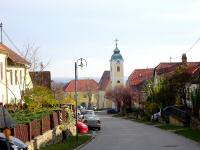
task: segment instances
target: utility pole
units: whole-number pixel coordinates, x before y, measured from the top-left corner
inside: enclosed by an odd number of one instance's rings
[[[0,23],[0,30],[1,34],[0,32],[1,36],[1,45],[3,42],[3,36],[2,38],[3,34],[2,36],[3,29],[3,25],[4,24]]]

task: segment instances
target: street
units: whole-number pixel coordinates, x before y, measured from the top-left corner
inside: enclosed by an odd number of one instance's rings
[[[199,150],[200,148],[200,144],[196,142],[194,142],[181,136],[160,129],[153,126],[150,126],[143,124],[131,121],[118,118],[115,118],[110,115],[106,115],[105,113],[100,113],[102,114],[98,114],[101,119],[102,123],[102,129],[99,133],[98,131],[94,140],[82,148],[81,150]]]

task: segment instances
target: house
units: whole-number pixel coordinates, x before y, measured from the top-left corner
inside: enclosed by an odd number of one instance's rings
[[[112,101],[106,98],[106,91],[110,89],[111,88],[111,84],[110,81],[111,83],[110,76],[110,71],[104,71],[102,76],[100,80],[98,86],[99,84],[98,91],[98,100],[97,105],[98,109],[100,109],[111,108],[112,106]]]
[[[188,93],[195,89],[199,83],[199,79],[200,75],[199,73],[200,67],[200,62],[189,62],[188,63],[186,54],[183,54],[182,57],[182,62],[177,62],[161,63],[155,68],[154,73],[154,85],[156,86],[158,84],[160,76],[161,77],[169,77],[175,74],[176,71],[178,67],[184,66],[186,73],[190,78],[191,76],[193,80],[189,83],[185,85],[186,87],[184,88],[188,91],[186,91],[186,95],[184,99],[189,107],[193,107],[191,105],[190,97]]]
[[[91,79],[82,79],[77,81],[78,89],[78,105],[82,105],[87,107],[89,106],[89,102],[93,105],[97,106],[97,96],[98,88],[98,84],[95,80]],[[71,80],[70,82],[65,85],[63,89],[66,93],[66,97],[73,98],[75,97],[75,80]]]
[[[164,77],[169,76],[170,76],[174,74],[177,68],[181,66],[185,66],[186,70],[186,71],[190,71],[187,73],[190,73],[194,72],[193,75],[195,73],[194,70],[197,69],[200,64],[200,62],[189,62],[188,63],[186,54],[183,54],[182,57],[182,62],[162,62],[157,66],[155,68],[154,73],[154,77],[155,85],[158,81],[159,77],[166,76]],[[193,74],[191,74],[189,74],[191,75]]]
[[[130,91],[133,97],[134,106],[142,108],[144,107],[144,103],[146,102],[146,95],[144,91],[144,86],[147,82],[149,80],[153,78],[153,74],[154,70],[153,68],[150,68],[146,69],[135,69],[131,74],[128,79],[128,85],[131,91]]]
[[[51,72],[49,71],[37,71],[33,72],[29,72],[30,74],[31,79],[33,84],[33,86],[40,86],[45,87],[49,89],[51,89]]]
[[[32,88],[32,82],[30,77],[28,67],[29,69],[29,62],[26,60],[21,56],[12,50],[2,43],[0,43],[0,75],[1,73],[0,85],[1,89],[3,89],[0,93],[0,102],[4,103],[19,103],[22,98],[24,91],[28,88]]]

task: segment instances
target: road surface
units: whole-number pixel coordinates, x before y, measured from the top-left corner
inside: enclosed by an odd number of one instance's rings
[[[118,118],[115,118],[109,115],[104,114],[100,114],[99,117],[101,118],[102,122],[102,131],[98,132],[94,140],[82,148],[80,149],[83,150],[200,150],[200,144],[196,142],[190,140],[183,137],[167,131],[162,130],[153,126],[150,126],[143,124],[131,121]]]

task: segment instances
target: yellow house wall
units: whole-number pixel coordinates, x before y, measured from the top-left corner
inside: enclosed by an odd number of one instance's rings
[[[86,92],[78,92],[78,105],[79,105],[84,102],[84,104],[85,102],[88,107],[88,103],[89,99]],[[95,93],[92,93],[92,100],[91,101],[93,105],[97,106],[97,92],[93,92]],[[75,92],[66,92],[66,96],[70,96],[75,98]]]

